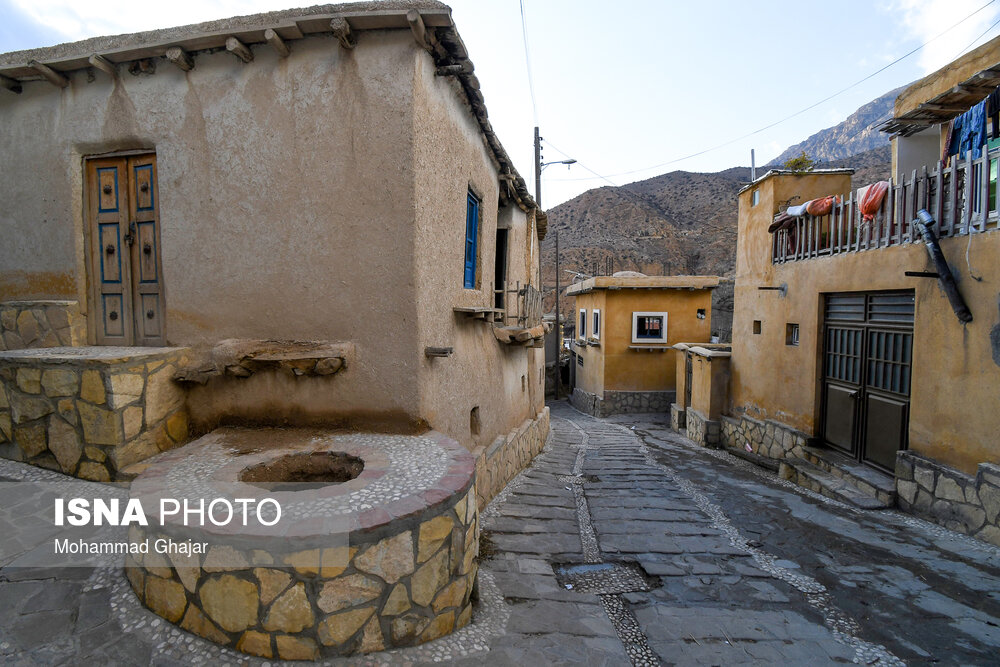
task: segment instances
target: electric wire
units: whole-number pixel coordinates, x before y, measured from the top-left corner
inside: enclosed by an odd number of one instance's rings
[[[524,7],[524,0],[519,0],[525,58],[530,99],[531,99],[535,127],[539,126],[537,108],[534,89],[531,62],[529,48],[529,42],[527,32],[527,25]]]
[[[967,21],[997,1],[990,0],[959,21],[935,36],[903,55],[861,79],[814,103],[798,111],[758,129],[723,143],[677,158],[651,166],[616,173],[600,177],[605,179],[634,174],[661,168],[715,151],[761,133],[794,118],[823,104],[854,88],[914,54]],[[592,179],[573,179],[577,180],[594,180]]]

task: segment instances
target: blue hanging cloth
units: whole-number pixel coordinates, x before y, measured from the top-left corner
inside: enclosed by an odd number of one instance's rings
[[[982,153],[982,147],[987,143],[986,110],[987,100],[984,99],[966,112],[956,117],[953,122],[953,128],[951,141],[948,154],[958,154],[961,158],[971,149],[973,159],[979,158]]]

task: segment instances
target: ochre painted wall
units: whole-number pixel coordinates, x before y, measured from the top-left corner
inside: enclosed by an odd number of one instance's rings
[[[676,350],[648,351],[629,349],[634,345],[644,345],[632,342],[632,312],[667,312],[667,341],[653,346],[673,345],[678,342],[709,342],[711,334],[711,289],[631,289],[599,290],[576,296],[576,317],[580,308],[587,308],[589,313],[595,305],[602,309],[603,330],[599,346],[590,346],[584,351],[585,365],[583,369],[577,368],[577,386],[603,397],[603,391],[672,391],[676,387],[675,366],[678,355]],[[697,309],[705,309],[705,319],[697,319]]]
[[[1000,386],[1000,272],[1000,232],[994,230],[971,238],[970,261],[982,281],[972,280],[965,258],[969,237],[945,238],[940,244],[975,320],[964,326],[958,321],[936,280],[904,276],[904,271],[933,271],[925,245],[918,243],[776,265],[770,264],[770,235],[765,231],[778,201],[796,193],[806,199],[849,190],[846,175],[800,177],[779,174],[760,183],[761,203],[750,208],[750,190],[741,193],[737,260],[730,411],[777,420],[814,435],[819,429],[823,293],[884,290],[914,290],[916,300],[908,448],[972,474],[979,462],[1000,462],[1000,408],[995,389]],[[799,346],[785,346],[785,324],[791,322],[800,324]],[[787,286],[787,293],[758,290],[758,286]],[[761,335],[752,334],[752,320],[762,321]]]
[[[432,57],[416,45],[409,29],[368,32],[353,50],[342,49],[329,36],[295,40],[290,57],[281,60],[270,47],[255,48],[254,62],[244,65],[227,52],[197,54],[196,68],[186,73],[162,61],[152,75],[135,76],[122,69],[117,80],[73,71],[67,89],[31,82],[22,95],[0,94],[4,130],[0,135],[0,199],[17,205],[0,208],[0,301],[34,298],[76,299],[87,314],[90,300],[85,264],[82,178],[85,156],[130,149],[150,149],[157,154],[168,344],[205,347],[227,337],[354,342],[355,358],[318,392],[314,383],[261,375],[219,386],[192,401],[196,419],[212,420],[212,414],[275,415],[316,420],[333,416],[431,424],[471,448],[505,434],[543,409],[542,350],[500,344],[488,324],[452,312],[455,305],[491,305],[499,188],[495,164],[453,77],[435,77]],[[505,212],[511,226],[510,277],[524,284],[538,271],[533,217],[518,209]],[[462,290],[466,194],[470,185],[481,198],[478,289]],[[452,357],[429,359],[423,354],[426,346],[454,346]],[[470,409],[480,405],[480,435],[470,433]]]

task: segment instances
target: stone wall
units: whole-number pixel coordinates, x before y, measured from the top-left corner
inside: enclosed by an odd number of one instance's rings
[[[1000,546],[1000,465],[980,463],[975,477],[968,475],[913,452],[901,451],[897,453],[895,470],[898,505],[902,510],[943,525],[948,528]]]
[[[688,438],[697,444],[709,447],[716,447],[720,446],[720,422],[713,420],[708,420],[705,416],[695,409],[688,407],[685,416],[686,428],[685,433]]]
[[[686,410],[676,403],[671,403],[670,407],[671,425],[672,429],[679,432],[686,430]]]
[[[185,442],[188,437],[188,419],[183,392],[172,380],[181,351],[173,350],[134,357],[114,356],[115,348],[73,348],[101,350],[101,357],[51,353],[41,350],[10,352],[0,355],[0,456],[63,472],[80,478],[101,481],[114,480],[122,468]]]
[[[570,403],[579,410],[593,416],[601,418],[616,414],[651,413],[665,413],[669,411],[670,407],[676,396],[674,391],[652,392],[638,392],[604,391],[604,399],[576,387],[570,397]]]
[[[0,303],[0,350],[7,350],[31,348],[43,348],[84,345],[86,340],[86,319],[81,315],[77,301],[9,301]]]
[[[476,475],[479,507],[484,507],[520,472],[527,467],[544,446],[549,432],[550,423],[549,408],[545,407],[535,419],[526,421],[517,429],[504,436],[499,437],[488,447],[477,453]]]
[[[757,420],[744,415],[739,417],[732,417],[723,415],[721,419],[721,443],[724,447],[745,450],[748,443],[755,454],[778,460],[786,458],[805,458],[804,447],[808,445],[809,435],[774,420]]]
[[[126,574],[133,590],[147,608],[180,627],[209,640],[255,656],[288,660],[310,660],[419,644],[445,635],[468,624],[472,614],[470,599],[476,575],[479,531],[475,488],[467,490],[412,516],[395,520],[389,525],[395,533],[385,537],[352,531],[349,543],[317,549],[313,543],[286,554],[277,549],[252,549],[253,544],[234,547],[214,543],[204,556],[154,553],[129,555],[126,559]],[[171,538],[133,526],[129,539],[136,544]]]

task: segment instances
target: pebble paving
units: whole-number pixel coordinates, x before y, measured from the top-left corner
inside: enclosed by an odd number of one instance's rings
[[[481,513],[483,531],[477,605],[472,624],[450,636],[419,647],[327,663],[337,665],[512,665],[930,664],[996,664],[1000,649],[1000,549],[896,512],[856,510],[800,488],[727,453],[700,448],[668,429],[666,415],[622,415],[603,420],[584,415],[561,402],[552,405],[552,433],[544,452]],[[0,571],[0,663],[22,665],[101,663],[112,665],[278,665],[223,649],[179,630],[140,607],[115,567],[50,569],[4,566]],[[87,483],[0,460],[0,478],[45,482],[44,486]],[[3,543],[31,542],[18,532],[17,513],[5,512],[0,523]]]

